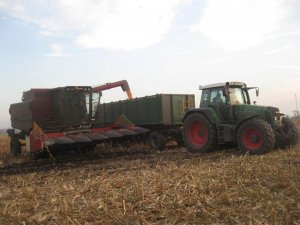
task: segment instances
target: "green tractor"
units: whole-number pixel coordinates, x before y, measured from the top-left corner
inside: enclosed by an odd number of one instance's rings
[[[186,146],[189,151],[202,153],[212,151],[219,145],[233,144],[238,146],[242,153],[257,154],[263,154],[271,149],[275,146],[279,148],[285,148],[296,145],[298,138],[298,134],[296,126],[291,120],[280,113],[278,108],[265,106],[251,105],[250,99],[248,91],[255,88],[257,97],[259,94],[259,89],[255,87],[247,87],[246,83],[238,82],[227,82],[217,84],[207,85],[199,88],[202,92],[200,108],[190,109],[186,112],[183,121],[183,139]]]

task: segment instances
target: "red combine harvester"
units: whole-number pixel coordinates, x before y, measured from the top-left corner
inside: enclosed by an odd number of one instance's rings
[[[14,129],[7,130],[11,139],[10,143],[11,153],[14,157],[21,153],[22,145],[26,145],[26,151],[30,153],[35,153],[47,150],[71,148],[77,149],[92,148],[98,144],[108,141],[119,141],[141,136],[150,130],[134,126],[126,117],[122,116],[116,120],[104,123],[100,122],[98,113],[102,91],[117,87],[121,87],[127,94],[129,100],[133,98],[127,81],[123,80],[94,87],[86,86],[70,86],[51,89],[32,89],[23,93],[22,102],[13,104],[10,107],[9,112],[11,116],[11,124]]]

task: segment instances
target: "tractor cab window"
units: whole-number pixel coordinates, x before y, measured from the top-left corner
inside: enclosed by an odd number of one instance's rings
[[[203,107],[208,105],[209,103],[209,96],[210,90],[208,89],[204,90],[202,90],[201,100],[200,103],[200,107]]]
[[[242,89],[240,88],[229,88],[229,95],[231,104],[234,105],[247,104],[246,98],[244,93]]]
[[[217,88],[219,89],[215,89],[211,91],[210,98],[210,103],[217,104],[224,104],[226,103],[226,99],[224,95],[223,94],[223,89],[221,88]]]

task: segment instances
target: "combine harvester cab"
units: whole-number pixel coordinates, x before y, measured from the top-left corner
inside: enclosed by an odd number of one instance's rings
[[[10,107],[9,112],[11,116],[11,124],[14,129],[7,130],[11,139],[10,143],[11,153],[14,157],[21,153],[22,145],[26,145],[26,150],[30,153],[37,153],[45,150],[62,149],[88,149],[93,148],[98,144],[113,141],[125,141],[142,136],[149,131],[143,128],[134,126],[125,116],[120,116],[117,120],[106,123],[100,123],[97,119],[102,91],[117,87],[121,87],[126,92],[129,99],[131,99],[132,95],[127,81],[123,80],[118,82],[110,83],[95,87],[85,86],[70,86],[51,89],[32,89],[23,93],[22,102],[13,104]]]

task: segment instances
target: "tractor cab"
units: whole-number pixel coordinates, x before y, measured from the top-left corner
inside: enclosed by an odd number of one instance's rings
[[[202,95],[200,103],[200,108],[211,108],[216,115],[217,121],[221,121],[225,122],[236,121],[248,116],[255,115],[259,112],[263,110],[264,107],[260,106],[252,105],[251,104],[250,96],[248,90],[252,89],[256,89],[256,96],[260,95],[259,94],[259,89],[256,87],[247,87],[246,83],[238,82],[228,82],[224,83],[220,83],[203,86],[200,86],[199,90],[202,90]]]
[[[248,91],[249,89],[253,89],[254,87],[248,88],[245,83],[237,82],[228,82],[226,83],[222,83],[203,86],[200,86],[199,89],[202,90],[202,95],[200,105],[200,107],[206,107],[210,105],[211,104],[217,104],[238,105],[250,105],[251,103]],[[258,92],[258,88],[255,87],[256,91],[258,97],[259,90]]]

